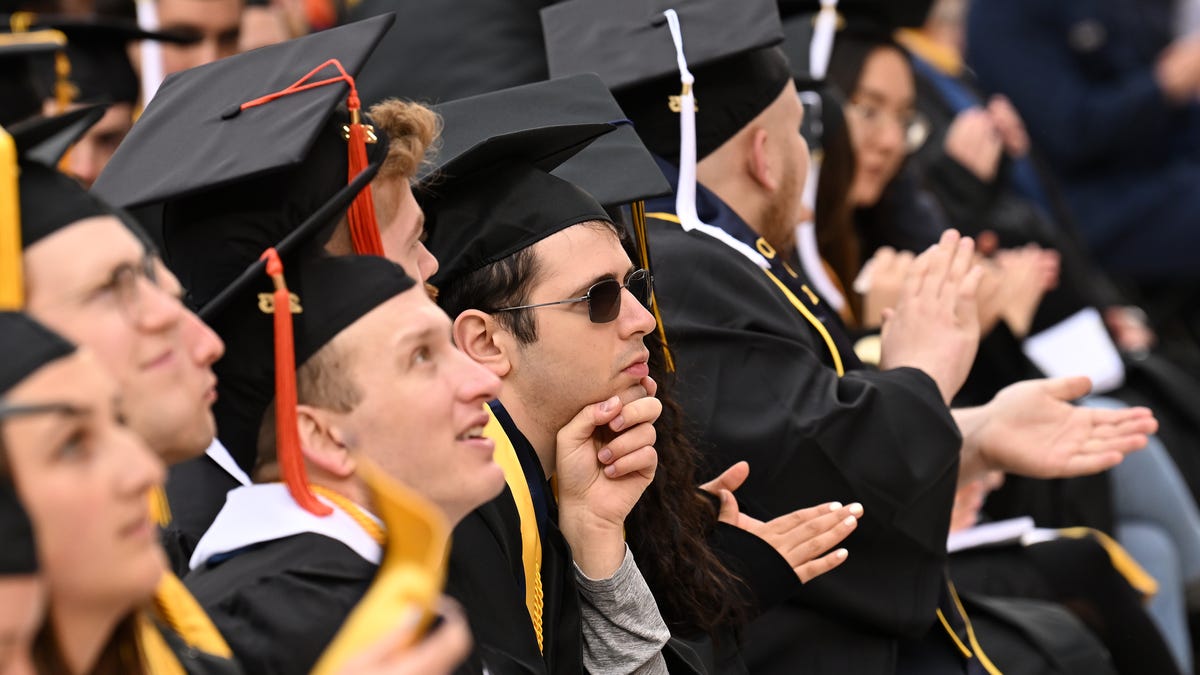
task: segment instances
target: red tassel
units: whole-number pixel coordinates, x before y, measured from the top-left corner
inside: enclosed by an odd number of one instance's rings
[[[383,246],[376,218],[371,188],[368,184],[355,198],[350,207],[348,214],[348,221],[353,247],[357,254],[384,256]],[[361,105],[356,93],[352,87],[348,106],[351,118],[348,134],[348,181],[352,180],[368,166],[366,147],[366,129],[361,122],[360,111]]]
[[[284,89],[241,104],[239,110],[245,110],[262,105],[292,94],[339,82],[346,82],[350,90],[347,100],[350,122],[347,128],[348,158],[348,183],[368,167],[367,148],[367,127],[361,121],[361,102],[358,96],[354,78],[349,75],[337,59],[330,59]],[[355,198],[348,211],[348,221],[354,252],[360,255],[385,255],[375,214],[371,188],[368,184]],[[332,65],[340,72],[338,76],[316,81],[312,80],[321,70]]]
[[[270,247],[261,257],[267,261],[266,270],[274,282],[274,345],[275,363],[277,458],[285,484],[294,500],[301,507],[317,516],[326,516],[332,513],[332,508],[322,502],[310,491],[299,441],[293,331],[290,296],[283,274],[283,266],[276,250]]]

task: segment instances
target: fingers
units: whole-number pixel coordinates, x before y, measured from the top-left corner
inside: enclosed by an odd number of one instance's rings
[[[720,490],[735,491],[743,484],[748,477],[750,469],[748,461],[739,461],[727,469],[717,477],[710,481],[701,485],[701,489],[718,496]]]
[[[618,393],[618,397],[622,405],[627,405],[637,400],[652,394],[648,392],[643,383],[638,383]],[[648,380],[651,378],[647,377],[642,380]]]
[[[863,512],[861,504],[855,503],[844,507],[835,502],[793,512],[770,521],[766,526],[767,538],[793,567],[806,563],[844,540],[857,527],[857,520]]]
[[[597,452],[597,459],[606,466],[605,471],[608,475],[613,476],[610,472],[613,466],[624,457],[641,448],[654,445],[656,441],[656,431],[652,423],[647,422],[631,428],[614,438]]]
[[[573,419],[560,429],[557,438],[559,446],[576,447],[591,439],[597,427],[607,424],[620,414],[623,408],[617,395],[605,401],[584,407]]]
[[[658,384],[651,376],[647,376],[642,379],[640,384],[646,393],[645,395],[649,397],[655,397],[657,392]]]
[[[1043,385],[1047,393],[1060,400],[1070,402],[1086,396],[1091,390],[1092,384],[1089,378],[1085,376],[1075,376],[1050,379],[1045,380]]]
[[[946,290],[957,292],[958,287],[968,274],[974,265],[974,241],[969,237],[963,237],[958,242],[949,265]]]
[[[725,489],[721,489],[718,494],[720,501],[720,507],[718,516],[718,520],[727,524],[736,526],[739,520],[740,510],[735,497],[731,491]]]
[[[647,396],[626,404],[620,411],[618,415],[610,420],[608,426],[614,432],[620,433],[625,429],[647,422],[653,423],[662,413],[662,403],[658,399]]]
[[[844,548],[840,548],[817,559],[793,568],[803,584],[836,568],[846,561],[849,552]]]
[[[1120,452],[1113,451],[1093,454],[1084,454],[1073,457],[1066,464],[1065,471],[1061,477],[1075,477],[1095,474],[1109,469],[1117,465],[1123,460],[1125,455]]]
[[[934,248],[922,255],[929,257],[929,268],[924,282],[921,289],[921,294],[935,299],[940,296],[960,240],[960,234],[955,230],[949,229],[944,231],[938,243]]]
[[[643,446],[615,460],[604,468],[605,475],[611,479],[617,479],[636,474],[652,480],[656,472],[657,460],[657,454],[653,446]]]

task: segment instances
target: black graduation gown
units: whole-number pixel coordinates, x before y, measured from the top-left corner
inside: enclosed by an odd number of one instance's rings
[[[156,622],[156,627],[166,642],[168,647],[174,654],[187,675],[241,675],[248,672],[242,669],[237,661],[206,653],[188,645],[184,639],[168,627]]]
[[[531,489],[538,484],[547,498],[541,502],[546,511],[538,520],[542,544],[543,630],[544,653],[540,652],[526,607],[519,514],[511,491],[507,486],[501,495],[466,516],[453,531],[446,592],[463,604],[475,639],[476,652],[461,672],[481,672],[480,659],[494,675],[512,673],[583,674],[583,648],[579,598],[570,549],[557,527],[557,510],[539,462],[531,446],[497,402],[492,404],[494,411],[518,455]]]
[[[749,627],[746,654],[751,672],[789,672],[894,673],[899,640],[920,638],[931,632],[944,588],[945,541],[956,482],[961,436],[932,379],[916,369],[898,369],[885,372],[852,371],[838,378],[823,338],[758,266],[707,234],[685,231],[673,223],[650,219],[649,234],[654,255],[656,289],[669,342],[679,368],[677,393],[712,472],[744,458],[752,464],[750,478],[738,494],[746,511],[769,518],[824,501],[856,499],[864,504],[866,514],[845,545],[854,553],[837,572],[816,579],[785,605],[767,613]],[[670,204],[649,204],[647,211],[670,210]]]
[[[289,675],[309,672],[333,638],[350,612],[365,594],[378,567],[364,559],[343,543],[320,534],[303,533],[253,546],[221,562],[200,567],[185,578],[185,583],[219,629],[247,673]]]

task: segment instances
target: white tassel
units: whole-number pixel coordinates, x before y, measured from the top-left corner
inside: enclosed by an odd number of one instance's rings
[[[810,76],[817,81],[825,79],[834,43],[834,36],[837,30],[838,16],[836,8],[838,0],[821,0],[821,9],[815,20],[814,32],[810,46]]]
[[[150,101],[156,93],[164,78],[161,43],[154,40],[142,40],[140,44],[140,63],[142,98],[143,109]],[[140,28],[147,31],[155,31],[159,29],[159,23],[156,8],[156,0],[137,0],[136,4],[137,22]]]
[[[769,262],[755,249],[739,241],[720,228],[704,224],[699,217],[695,205],[696,185],[696,172],[695,101],[693,90],[695,79],[687,65],[678,15],[674,9],[668,9],[664,12],[675,48],[682,87],[680,99],[680,135],[679,179],[676,191],[676,213],[684,230],[700,230],[730,246],[764,269],[769,268]]]

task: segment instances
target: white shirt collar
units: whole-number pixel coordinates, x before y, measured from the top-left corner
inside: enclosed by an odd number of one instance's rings
[[[205,454],[243,486],[248,486],[252,484],[252,481],[248,474],[240,467],[231,455],[228,450],[218,439],[214,437],[213,441],[207,449]]]
[[[227,493],[226,502],[211,526],[198,543],[189,563],[190,569],[197,569],[212,557],[256,544],[304,533],[315,533],[340,541],[368,562],[378,565],[382,557],[382,547],[349,515],[327,499],[318,495],[319,499],[333,508],[333,513],[324,517],[314,515],[298,506],[292,498],[285,485],[277,483],[251,485],[237,488]]]

